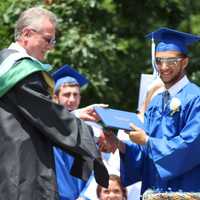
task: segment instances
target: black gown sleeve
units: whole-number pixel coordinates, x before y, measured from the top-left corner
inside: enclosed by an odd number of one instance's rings
[[[52,144],[61,148],[68,153],[75,157],[75,161],[72,170],[72,174],[85,180],[87,180],[92,170],[94,170],[95,177],[97,182],[106,188],[108,184],[108,173],[101,159],[100,153],[98,150],[93,137],[93,133],[90,127],[86,125],[83,121],[77,118],[72,114],[65,109],[64,107],[53,102],[47,90],[47,85],[44,80],[41,73],[34,73],[16,85],[12,91],[12,93],[8,93],[9,101],[14,105],[12,106],[17,107],[18,113],[24,118],[30,122],[34,129],[38,129],[38,133],[44,134],[47,140],[51,141]]]

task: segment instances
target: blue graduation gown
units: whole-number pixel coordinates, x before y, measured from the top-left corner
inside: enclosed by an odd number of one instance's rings
[[[60,200],[74,200],[78,198],[86,183],[86,182],[82,180],[71,175],[70,172],[74,159],[74,158],[65,152],[60,149],[61,148],[54,147],[54,153],[56,170],[56,174],[58,189]]]
[[[200,88],[192,83],[190,82],[178,92],[175,97],[181,101],[180,110],[173,114],[172,113],[168,104],[164,110],[162,99],[162,94],[158,94],[151,102],[145,115],[145,131],[150,135],[147,145],[138,145],[131,142],[126,144],[126,153],[121,155],[120,166],[122,182],[126,186],[131,184],[140,180],[142,181],[142,193],[147,189],[157,189],[163,191],[171,190],[176,191],[180,190],[190,192],[200,192]]]

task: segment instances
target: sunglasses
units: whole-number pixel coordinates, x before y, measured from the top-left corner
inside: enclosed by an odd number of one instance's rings
[[[49,45],[50,45],[54,46],[56,43],[56,41],[54,37],[51,37],[45,36],[40,32],[34,29],[31,29],[32,31],[37,33],[40,34],[44,41]]]
[[[172,67],[177,65],[178,63],[179,62],[183,60],[185,58],[183,57],[176,57],[162,58],[158,57],[155,59],[156,63],[157,66],[161,66],[165,63],[167,66]]]

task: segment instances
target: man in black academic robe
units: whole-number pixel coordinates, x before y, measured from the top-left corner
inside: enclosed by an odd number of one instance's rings
[[[86,180],[93,169],[97,182],[106,186],[108,183],[108,173],[102,162],[94,140],[92,130],[83,122],[67,111],[64,107],[54,103],[49,92],[50,85],[50,78],[43,68],[40,62],[21,50],[27,44],[29,39],[33,44],[33,36],[35,41],[42,40],[44,44],[50,46],[45,39],[28,27],[23,29],[23,41],[12,45],[7,49],[0,53],[0,148],[0,200],[57,200],[58,198],[56,185],[53,152],[52,146],[58,146],[75,157],[72,174],[82,178]],[[44,22],[49,26],[49,18],[43,18]],[[38,12],[44,10],[36,8]],[[25,55],[20,58],[19,54]],[[29,14],[36,11],[34,9]],[[14,60],[13,64],[9,61]]]

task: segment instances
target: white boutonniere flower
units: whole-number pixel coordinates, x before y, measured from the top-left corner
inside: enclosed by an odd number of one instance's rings
[[[180,111],[181,102],[180,99],[179,99],[175,97],[173,98],[172,99],[170,103],[170,107],[171,113],[170,114],[171,116],[175,113]]]

